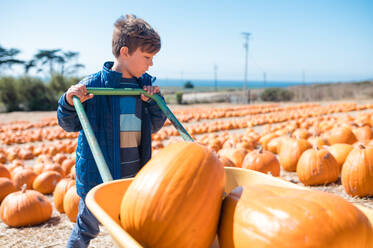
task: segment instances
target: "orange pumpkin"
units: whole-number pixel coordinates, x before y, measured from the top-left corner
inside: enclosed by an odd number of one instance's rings
[[[55,208],[61,213],[64,213],[64,207],[63,205],[64,201],[64,197],[69,188],[70,188],[75,185],[75,180],[74,180],[70,178],[64,178],[58,182],[54,190],[53,195],[53,199]]]
[[[14,173],[13,178],[12,176],[13,181],[18,189],[22,189],[20,188],[25,184],[27,185],[27,189],[31,189],[34,181],[37,175],[32,170],[28,169],[21,169],[21,170]]]
[[[330,152],[324,149],[319,149],[315,147],[306,151],[302,154],[297,164],[296,172],[299,179],[304,185],[316,185],[325,184],[337,181],[339,176],[340,171],[337,162]]]
[[[348,155],[351,151],[353,148],[353,146],[349,144],[338,144],[338,143],[333,145],[328,148],[329,151],[333,156],[336,160],[340,171],[342,170],[342,167]]]
[[[340,197],[332,194],[319,191],[310,191],[266,185],[253,185],[249,187],[237,187],[224,200],[218,234],[221,248],[238,248],[259,247],[263,248],[314,247],[347,248],[355,247],[364,248],[371,247],[373,234],[372,227],[367,217],[357,208],[352,204]],[[327,225],[327,229],[321,228]]]
[[[295,130],[292,134],[293,137],[299,139],[306,139],[310,137],[311,135],[311,133],[305,129],[299,128]]]
[[[267,146],[270,141],[275,138],[279,136],[278,135],[274,133],[271,133],[267,134],[263,136],[259,139],[259,142],[263,148],[267,150],[268,149]]]
[[[12,178],[11,177],[9,170],[2,164],[0,164],[0,177]]]
[[[219,156],[220,157],[225,157],[229,159],[234,163],[236,167],[241,167],[243,161],[245,157],[248,152],[248,150],[241,148],[226,148],[219,150],[218,154]]]
[[[0,216],[3,222],[7,225],[13,227],[18,227],[23,226],[34,225],[42,223],[49,220],[52,214],[52,206],[47,197],[39,192],[32,190],[26,190],[25,184],[20,191],[12,193],[5,197],[0,207]]]
[[[311,148],[311,146],[307,140],[303,139],[283,138],[281,141],[281,146],[279,154],[279,158],[280,164],[283,169],[287,171],[296,171],[296,168],[298,160],[304,151],[310,148]]]
[[[271,175],[276,176],[276,177],[280,175],[280,164],[278,160],[274,154],[272,152],[263,150],[263,148],[262,147],[257,150],[250,152],[246,155],[244,160],[242,164],[242,168],[254,170],[259,171],[266,174],[271,172]]]
[[[372,132],[370,126],[366,125],[362,125],[364,126],[359,126],[355,128],[352,129],[353,132],[359,142],[364,142],[362,143],[368,142],[372,137]]]
[[[327,145],[328,145],[328,141],[325,139],[321,137],[320,137],[312,136],[314,137],[310,137],[307,139],[309,142],[313,147],[315,146],[321,149],[322,148]]]
[[[373,195],[373,147],[367,147],[360,145],[359,147],[355,148],[351,151],[347,157],[345,162],[342,168],[342,183],[347,194],[360,197]]]
[[[17,190],[16,187],[12,181],[8,178],[4,177],[0,177],[0,204],[4,198],[9,194],[15,192]]]
[[[79,203],[81,198],[80,197],[77,193],[75,184],[74,186],[70,187],[66,193],[64,197],[63,205],[64,211],[70,220],[72,222],[76,222],[78,211]]]
[[[267,145],[267,149],[271,152],[277,154],[279,153],[281,144],[281,140],[285,137],[282,136],[281,136],[274,138],[269,141]]]
[[[68,175],[69,174],[72,167],[74,166],[75,162],[74,160],[70,159],[65,159],[62,163],[61,167],[63,168],[64,174],[64,175]]]
[[[40,192],[41,193],[45,194],[49,194],[53,192],[57,184],[62,178],[62,177],[58,172],[52,171],[47,171],[42,173],[36,177],[33,183],[33,189]]]
[[[339,126],[341,127],[336,127],[332,129],[330,135],[329,133],[328,142],[332,145],[338,143],[352,144],[358,140],[356,139],[355,135],[354,135],[350,126]]]
[[[55,163],[53,164],[45,164],[43,168],[43,172],[49,171],[53,171],[58,172],[63,178],[65,174],[65,172],[63,168],[62,168],[60,164]]]
[[[187,142],[182,142],[169,145],[156,154],[142,169],[136,176],[124,196],[121,204],[120,219],[122,227],[141,244],[146,247],[209,247],[214,240],[217,228],[224,189],[225,181],[224,167],[214,152],[205,147],[195,143]]]

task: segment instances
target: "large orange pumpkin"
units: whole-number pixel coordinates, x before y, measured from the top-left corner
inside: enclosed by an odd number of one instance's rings
[[[224,200],[218,234],[221,248],[246,248],[250,247],[273,248],[309,248],[313,247],[346,248],[356,247],[363,248],[372,247],[373,229],[368,219],[357,207],[340,197],[332,194],[319,191],[312,191],[293,189],[267,185],[253,185],[248,187],[237,187]]]
[[[53,199],[55,208],[61,213],[65,213],[63,204],[64,202],[64,197],[69,188],[70,188],[75,185],[75,180],[74,180],[70,178],[65,178],[60,181],[57,184],[54,190],[53,195]]]
[[[52,206],[49,201],[48,198],[39,192],[32,190],[26,190],[26,185],[24,185],[21,191],[14,192],[5,197],[0,207],[0,216],[3,222],[9,226],[16,227],[39,224],[49,220],[52,214]]]
[[[299,179],[304,185],[316,185],[325,184],[337,181],[339,176],[340,171],[337,162],[330,152],[324,149],[319,149],[315,147],[306,151],[302,154],[297,164],[296,172]]]
[[[205,147],[195,143],[187,142],[181,142],[169,145],[163,149],[152,158],[137,175],[125,194],[121,203],[120,218],[122,227],[143,246],[156,248],[161,247],[209,247],[213,241],[216,233],[224,190],[225,180],[224,168],[215,153]]]
[[[361,197],[366,196],[373,195],[373,147],[367,147],[360,145],[359,147],[355,148],[351,151],[347,157],[345,162],[342,168],[342,176],[341,174],[342,183],[347,194],[354,196],[359,196]]]
[[[263,150],[262,146],[261,148],[250,152],[246,155],[244,160],[242,164],[242,168],[254,170],[265,173],[265,174],[270,173],[274,176],[280,176],[280,164],[278,160],[274,154],[272,152]]]

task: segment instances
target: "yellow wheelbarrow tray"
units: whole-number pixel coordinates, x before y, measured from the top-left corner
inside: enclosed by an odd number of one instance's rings
[[[134,178],[127,179],[117,180],[104,183],[93,188],[87,195],[86,200],[86,204],[90,210],[108,231],[117,247],[125,247],[138,248],[143,247],[121,227],[119,218],[121,199]],[[228,195],[236,186],[246,186],[256,184],[265,184],[305,190],[313,190],[308,188],[297,185],[278,178],[273,177],[256,171],[230,167],[225,167],[226,179],[225,191]],[[353,204],[357,207],[367,216],[373,226],[373,210],[358,204]],[[218,247],[216,241],[212,247]]]

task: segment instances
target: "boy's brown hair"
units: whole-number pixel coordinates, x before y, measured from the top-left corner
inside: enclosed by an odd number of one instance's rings
[[[125,17],[121,16],[114,24],[114,28],[112,40],[112,49],[113,55],[117,58],[120,53],[120,49],[124,46],[128,47],[129,52],[130,56],[139,47],[143,52],[154,53],[159,51],[161,47],[161,42],[160,37],[156,31],[146,22],[142,19],[135,16],[136,15],[128,14]]]

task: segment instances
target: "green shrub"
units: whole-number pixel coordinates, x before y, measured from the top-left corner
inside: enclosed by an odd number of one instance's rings
[[[176,92],[176,100],[177,104],[182,104],[183,100],[182,101],[183,96],[183,92]]]
[[[0,100],[5,106],[7,112],[15,111],[20,110],[20,105],[21,101],[17,83],[18,83],[16,79],[12,77],[3,77],[1,78],[0,79]]]
[[[192,82],[191,81],[188,81],[184,84],[184,88],[189,89],[195,88],[194,87],[194,86]]]
[[[40,111],[53,110],[57,110],[57,97],[54,95],[53,90],[46,86],[40,79],[36,78],[29,77],[19,78],[20,91],[19,91],[22,96],[22,102],[25,107],[25,110],[34,111],[38,110]]]
[[[264,101],[290,101],[294,96],[293,92],[290,91],[286,89],[278,88],[268,88],[263,91],[261,95],[261,99]]]
[[[57,98],[65,92],[70,86],[79,82],[80,80],[80,78],[74,77],[70,77],[68,78],[59,74],[54,74],[51,79],[48,85],[52,92],[55,97]]]

